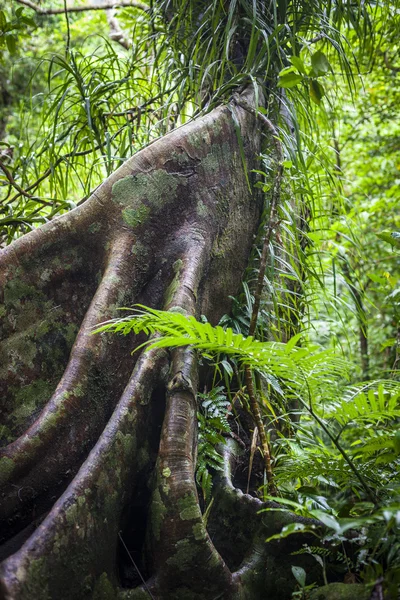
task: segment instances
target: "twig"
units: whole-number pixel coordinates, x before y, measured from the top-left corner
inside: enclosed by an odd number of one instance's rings
[[[15,195],[10,199],[9,203],[14,202],[18,197],[22,195],[26,196],[30,198],[31,196],[27,193],[30,191],[37,188],[41,182],[47,178],[60,163],[67,159],[72,157],[76,157],[85,156],[94,152],[100,149],[100,146],[97,146],[92,149],[84,151],[77,152],[73,152],[73,151],[62,156],[57,159],[54,164],[45,171],[42,176],[37,179],[34,183],[29,186],[24,190],[20,187],[19,193]],[[105,143],[102,144],[105,145]]]
[[[394,66],[389,60],[387,51],[386,53],[385,51],[383,54],[385,66],[390,70],[393,72],[400,72],[400,67],[398,67]]]
[[[27,198],[30,199],[33,197],[16,183],[11,173],[0,159],[0,168],[4,173],[6,177],[11,185],[13,187],[22,195]]]
[[[118,532],[118,534],[119,538],[125,549],[134,567],[143,583],[144,587],[152,600],[156,600],[155,599],[147,585],[145,580],[142,575],[131,554],[123,539],[121,535],[121,532]]]
[[[307,41],[308,44],[312,44],[317,42],[320,41],[326,37],[327,36],[323,33],[320,34],[310,40]]]
[[[151,98],[139,106],[130,108],[120,112],[115,112],[111,111],[102,113],[104,117],[116,117],[125,116],[128,114],[133,115],[133,113],[138,112],[142,113],[144,109],[151,105],[153,103],[157,101],[165,95],[171,93],[179,86],[179,82],[172,87],[167,90],[162,92],[155,96]]]
[[[70,51],[71,34],[70,31],[70,25],[68,13],[67,0],[64,0],[64,14],[66,22],[67,30],[66,54],[67,58]]]
[[[121,46],[127,50],[129,50],[131,46],[131,42],[125,36],[119,24],[119,22],[115,15],[115,9],[106,9],[106,18],[109,26],[110,32],[110,39],[121,45]]]
[[[129,7],[136,8],[145,12],[150,12],[150,7],[140,2],[133,0],[117,0],[114,2],[107,2],[101,5],[95,4],[90,4],[79,6],[66,6],[67,13],[114,9],[117,8]],[[51,15],[64,14],[65,10],[64,8],[43,8],[30,0],[16,0],[16,2],[29,8],[30,8],[40,15]]]

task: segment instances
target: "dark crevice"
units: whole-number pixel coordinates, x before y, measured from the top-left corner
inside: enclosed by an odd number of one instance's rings
[[[151,408],[149,421],[145,427],[146,435],[146,444],[141,450],[148,454],[148,460],[141,470],[138,476],[138,483],[133,499],[126,508],[121,519],[122,528],[119,534],[117,554],[117,569],[121,588],[133,588],[142,584],[142,578],[146,581],[152,575],[145,559],[145,543],[148,521],[148,509],[151,498],[151,487],[152,475],[157,458],[166,399],[164,386],[160,386],[154,390],[150,400]]]

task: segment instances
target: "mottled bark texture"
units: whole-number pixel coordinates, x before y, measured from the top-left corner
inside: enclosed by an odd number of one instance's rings
[[[257,514],[263,504],[234,488],[229,475],[234,453],[230,446],[225,447],[226,473],[214,486],[216,495],[208,532],[203,521],[195,485],[197,361],[189,350],[151,352],[138,357],[130,353],[139,340],[90,333],[96,324],[120,314],[117,308],[138,303],[206,315],[214,323],[229,307],[229,295],[237,293],[263,209],[259,198],[249,191],[231,109],[239,122],[248,171],[257,167],[260,138],[259,124],[252,113],[235,107],[221,107],[153,143],[125,163],[82,206],[16,241],[0,254],[1,368],[1,452],[0,465],[1,597],[10,600],[149,598],[176,599],[289,598],[294,582],[287,557],[294,542],[265,544],[266,535],[279,530],[284,521],[283,512]],[[134,567],[124,545],[139,568]],[[298,556],[295,564],[306,564]]]

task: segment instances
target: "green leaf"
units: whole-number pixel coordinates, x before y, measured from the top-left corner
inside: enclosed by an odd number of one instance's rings
[[[387,282],[386,278],[377,275],[373,273],[367,273],[367,277],[372,281],[381,285],[385,285]]]
[[[313,533],[315,536],[315,532],[312,526],[307,526],[301,523],[292,523],[288,525],[283,527],[280,533],[275,534],[267,538],[266,541],[267,542],[274,540],[278,540],[283,539],[291,535],[301,533]]]
[[[319,51],[315,52],[311,57],[311,61],[312,69],[316,76],[324,75],[332,68],[326,56],[323,52],[319,50]]]
[[[36,28],[36,25],[35,21],[31,18],[27,16],[23,15],[21,18],[21,21],[25,24],[30,26],[34,28]]]
[[[8,50],[10,53],[11,54],[15,54],[16,50],[16,38],[15,36],[11,34],[7,34],[6,37],[6,42]]]
[[[392,347],[396,345],[397,341],[396,338],[389,338],[389,339],[382,343],[380,347],[381,351],[388,347]]]
[[[317,80],[313,79],[310,82],[309,88],[310,94],[311,99],[317,104],[319,105],[321,101],[321,100],[325,94],[324,88],[322,86]]]
[[[294,87],[300,83],[303,79],[303,77],[294,73],[289,73],[285,75],[284,75],[278,79],[278,86],[284,88],[290,88]]]
[[[301,567],[296,566],[292,566],[291,569],[294,576],[297,581],[301,587],[302,588],[306,587],[305,586],[306,580],[306,574],[305,570]]]
[[[289,169],[293,166],[293,162],[289,160],[286,160],[282,162],[283,167]]]
[[[4,11],[0,10],[0,30],[2,30],[4,29],[7,22],[7,20]]]
[[[294,56],[292,56],[288,58],[292,64],[298,71],[304,75],[306,75],[306,70],[303,62],[300,57]]]
[[[336,518],[329,514],[320,510],[316,509],[311,511],[310,511],[312,515],[322,522],[325,525],[329,528],[335,531],[335,533],[341,533],[341,528],[340,524],[336,519]]]
[[[388,243],[393,247],[400,248],[400,233],[398,232],[383,231],[377,234],[376,234],[378,238]]]

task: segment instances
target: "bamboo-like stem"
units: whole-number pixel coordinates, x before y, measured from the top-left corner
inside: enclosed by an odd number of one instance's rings
[[[276,496],[277,492],[274,481],[274,477],[272,467],[271,453],[265,429],[263,422],[260,408],[254,388],[252,373],[250,368],[247,364],[245,367],[245,375],[247,390],[250,402],[250,406],[253,418],[259,433],[263,453],[264,463],[268,485],[268,493],[272,496]]]
[[[283,155],[281,143],[278,136],[278,132],[272,122],[263,115],[255,110],[246,103],[235,97],[235,102],[241,107],[257,116],[272,134],[274,142],[276,155],[276,171],[274,180],[269,219],[266,227],[256,286],[254,296],[254,303],[250,322],[249,335],[253,336],[255,332],[259,313],[269,249],[275,223],[278,203],[280,199],[282,178],[283,174]],[[253,418],[259,433],[268,485],[268,491],[271,496],[276,496],[277,492],[274,480],[270,447],[268,441],[256,392],[254,388],[252,372],[250,367],[246,364],[245,369],[245,375],[247,390],[250,402],[250,406]]]
[[[122,7],[128,8],[130,7],[139,9],[145,12],[149,12],[149,6],[133,0],[117,0],[114,2],[107,2],[101,5],[97,4],[78,5],[74,6],[67,5],[66,10],[67,13],[76,12],[95,11],[112,9]],[[40,15],[48,15],[65,14],[65,8],[43,8],[30,0],[15,0],[20,4],[30,8]]]

